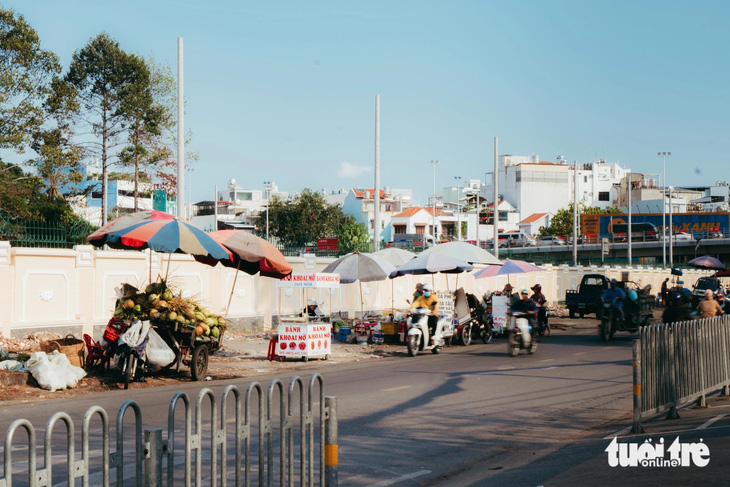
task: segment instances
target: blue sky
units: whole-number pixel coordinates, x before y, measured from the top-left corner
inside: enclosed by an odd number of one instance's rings
[[[499,136],[499,154],[536,155],[552,162],[559,155],[584,163],[602,157],[642,173],[659,174],[662,166],[657,151],[672,151],[667,161],[667,182],[674,186],[707,185],[729,177],[728,67],[730,2],[646,0],[582,1],[328,1],[172,1],[25,0],[2,2],[22,15],[39,33],[43,47],[57,53],[66,69],[74,52],[103,30],[117,40],[123,49],[170,64],[175,73],[177,37],[184,37],[186,128],[193,131],[192,148],[200,154],[187,190],[195,201],[212,198],[214,184],[222,188],[231,177],[246,188],[263,189],[263,181],[274,180],[283,191],[373,186],[375,95],[380,95],[381,186],[410,188],[423,204],[433,187],[432,159],[438,159],[436,188],[454,184],[454,177],[481,179],[493,166],[493,138]]]

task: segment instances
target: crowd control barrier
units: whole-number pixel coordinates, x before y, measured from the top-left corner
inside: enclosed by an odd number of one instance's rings
[[[678,418],[677,409],[694,401],[700,406],[706,406],[706,395],[720,390],[727,396],[730,392],[730,364],[728,358],[730,347],[730,316],[724,315],[718,317],[667,324],[650,325],[640,328],[639,339],[633,342],[633,380],[634,408],[632,433],[642,433],[641,419],[666,412],[668,418]]]
[[[324,397],[324,382],[321,374],[314,374],[307,384],[299,377],[293,377],[287,386],[278,379],[271,380],[267,389],[255,381],[243,392],[235,386],[226,387],[218,403],[214,392],[207,388],[200,390],[193,405],[187,394],[180,392],[174,395],[169,404],[166,431],[161,428],[143,428],[143,410],[135,401],[127,400],[119,407],[113,432],[106,411],[98,406],[89,407],[81,421],[80,456],[76,451],[77,441],[76,426],[72,418],[64,412],[55,413],[46,424],[43,440],[36,436],[36,428],[26,419],[15,420],[8,428],[4,442],[4,466],[0,487],[25,486],[77,485],[80,479],[81,485],[122,486],[237,486],[337,486],[337,452],[336,397]],[[37,448],[42,441],[43,467],[39,466]],[[20,436],[27,437],[27,443],[18,442]],[[65,429],[56,428],[58,422],[64,423]],[[27,435],[17,435],[22,429]],[[59,433],[66,433],[60,441]]]

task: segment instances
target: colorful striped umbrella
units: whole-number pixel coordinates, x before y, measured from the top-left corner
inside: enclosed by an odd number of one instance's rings
[[[273,245],[264,239],[245,231],[239,230],[221,230],[207,233],[210,237],[232,253],[232,260],[225,260],[219,261],[225,266],[235,268],[252,275],[259,273],[263,276],[280,279],[292,273],[292,268],[282,253]],[[196,256],[195,259],[210,265],[215,265],[218,261],[203,257]]]
[[[473,274],[474,279],[481,278],[523,273],[541,271],[544,269],[521,260],[515,260],[505,259],[502,265],[491,265],[484,268]]]
[[[125,215],[115,219],[105,225],[88,236],[87,241],[93,245],[97,246],[101,246],[107,243],[107,234],[119,231],[129,227],[146,221],[167,220],[176,219],[173,215],[159,211],[153,210],[147,210]]]
[[[157,252],[172,253],[180,253],[210,257],[222,261],[231,258],[230,252],[214,240],[203,231],[191,225],[176,219],[163,219],[159,220],[144,221],[119,230],[110,232],[106,236],[106,242],[113,248],[142,250],[148,248]]]

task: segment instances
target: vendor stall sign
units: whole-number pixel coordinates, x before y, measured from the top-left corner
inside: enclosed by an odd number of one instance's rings
[[[278,355],[284,357],[313,357],[331,355],[331,324],[311,324],[283,323],[278,326]]]
[[[492,295],[493,325],[495,332],[504,333],[508,326],[509,296],[495,296],[497,295],[493,296]]]
[[[454,302],[454,298],[452,293],[437,292],[436,294],[439,301],[439,311],[441,315],[447,316],[453,319],[455,307]]]
[[[338,288],[340,284],[340,275],[333,273],[325,273],[297,274],[293,273],[278,281],[278,287],[283,288]]]

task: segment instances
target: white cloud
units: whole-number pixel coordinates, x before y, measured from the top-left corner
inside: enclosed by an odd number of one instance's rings
[[[367,166],[359,166],[352,164],[348,162],[341,162],[338,172],[338,176],[344,178],[352,178],[356,177],[372,172],[372,168]]]

